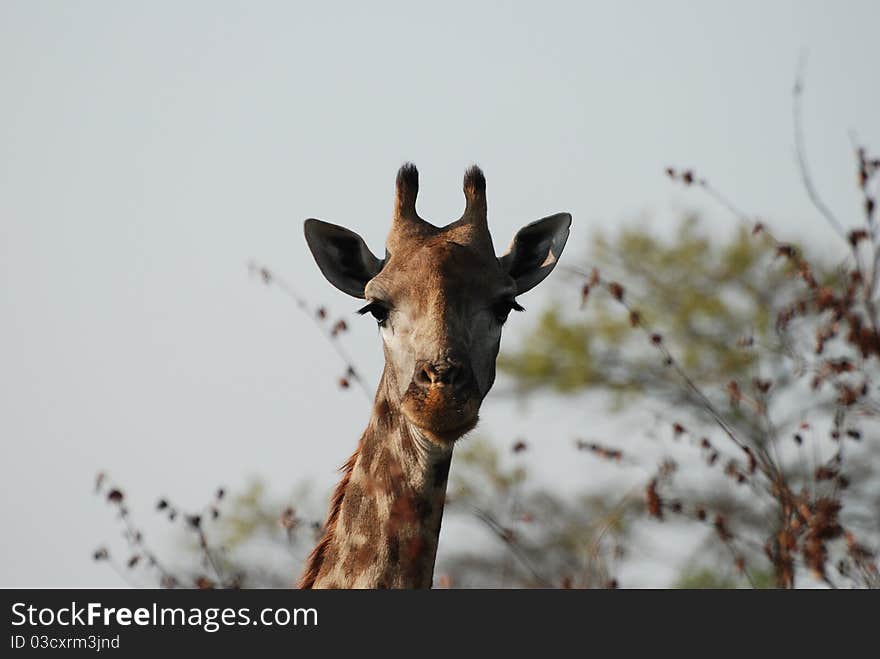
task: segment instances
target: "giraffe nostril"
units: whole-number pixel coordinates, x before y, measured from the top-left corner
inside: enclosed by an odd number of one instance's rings
[[[449,361],[437,362],[439,363],[421,362],[417,366],[412,380],[420,387],[425,388],[440,386],[458,387],[466,378],[463,377],[464,369],[457,363],[452,363]]]
[[[432,365],[427,363],[424,363],[417,366],[413,380],[419,385],[423,387],[429,387],[435,382],[438,376]]]

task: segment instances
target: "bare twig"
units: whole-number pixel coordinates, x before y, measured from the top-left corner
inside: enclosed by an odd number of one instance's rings
[[[347,368],[347,374],[343,381],[349,378],[357,382],[360,388],[369,401],[373,396],[373,388],[367,383],[352,359],[338,339],[338,331],[329,327],[327,323],[322,322],[322,309],[318,308],[313,309],[303,296],[287,281],[268,268],[251,261],[248,265],[249,272],[258,274],[266,286],[274,283],[295,302],[298,308],[317,326],[336,352]]]
[[[799,173],[808,196],[814,206],[833,229],[842,239],[846,240],[846,233],[842,225],[820,196],[815,186],[809,169],[803,132],[802,101],[804,85],[803,72],[806,59],[802,57],[799,65],[793,92],[793,102],[792,107],[796,155]]]
[[[540,573],[534,566],[529,558],[513,536],[511,531],[498,522],[490,512],[478,508],[474,508],[473,512],[476,518],[482,522],[488,529],[508,546],[511,551],[520,561],[526,569],[530,572],[537,583],[543,587],[549,587],[550,583]]]

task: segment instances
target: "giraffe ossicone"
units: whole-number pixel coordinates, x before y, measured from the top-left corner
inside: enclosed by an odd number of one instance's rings
[[[502,328],[511,310],[522,310],[515,297],[533,288],[553,270],[568,239],[571,214],[557,213],[526,225],[514,237],[504,256],[496,256],[487,221],[486,181],[479,167],[468,168],[464,177],[465,209],[461,218],[441,228],[421,219],[416,210],[418,171],[408,162],[398,172],[393,216],[384,258],[375,257],[358,233],[317,219],[305,220],[305,238],[321,272],[338,290],[367,301],[360,313],[370,313],[379,325],[386,360],[369,422],[333,496],[323,535],[309,558],[300,585],[306,588],[430,588],[454,442],[476,426],[480,405],[493,384]]]

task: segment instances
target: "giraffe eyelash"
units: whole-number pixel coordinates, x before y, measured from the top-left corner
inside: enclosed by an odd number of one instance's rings
[[[498,323],[503,325],[511,311],[523,312],[526,309],[520,305],[514,298],[504,298],[495,302],[492,309]]]
[[[384,326],[390,310],[385,304],[377,301],[373,301],[356,311],[360,315],[364,315],[368,313],[372,314],[380,327]]]

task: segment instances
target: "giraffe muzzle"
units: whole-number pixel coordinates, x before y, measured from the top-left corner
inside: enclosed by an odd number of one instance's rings
[[[402,407],[404,412],[411,422],[442,443],[453,441],[475,426],[482,398],[477,389],[473,371],[465,360],[447,359],[440,361],[423,360],[417,363],[411,383],[404,397]]]

